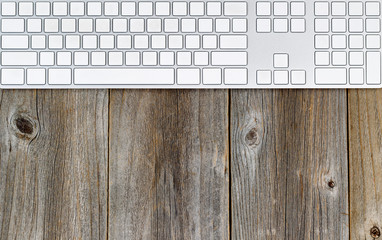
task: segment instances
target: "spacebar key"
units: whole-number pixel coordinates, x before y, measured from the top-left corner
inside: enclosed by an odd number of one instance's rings
[[[175,73],[174,69],[166,68],[149,69],[147,68],[123,68],[125,69],[117,68],[98,68],[94,69],[86,68],[81,69],[74,69],[74,83],[80,85],[166,85],[175,83]]]

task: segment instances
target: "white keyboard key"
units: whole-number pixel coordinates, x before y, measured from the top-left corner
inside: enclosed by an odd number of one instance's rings
[[[4,16],[15,16],[16,14],[16,3],[14,2],[2,2],[1,5],[1,15]]]
[[[347,23],[346,19],[342,18],[344,19],[332,19],[332,32],[337,33],[345,33],[347,30]]]
[[[346,2],[332,2],[332,15],[335,16],[345,16],[346,14]]]
[[[177,52],[177,65],[182,66],[190,66],[192,63],[192,59],[191,57],[192,53],[190,52]]]
[[[148,52],[143,52],[142,55],[142,64],[145,66],[153,66],[157,65],[157,52],[154,52],[150,51]]]
[[[223,49],[246,49],[247,47],[247,36],[245,35],[220,35],[220,48]]]
[[[200,84],[200,69],[195,68],[192,68],[188,69],[177,69],[177,83],[180,85],[195,85]]]
[[[314,7],[315,15],[318,16],[328,16],[329,14],[329,2],[326,2],[318,1],[314,3]]]
[[[128,20],[123,18],[124,19],[113,19],[113,32],[122,33],[123,33],[127,32],[128,28]]]
[[[286,19],[274,19],[274,27],[273,31],[276,33],[287,33],[288,31],[288,22],[289,20],[285,18]]]
[[[178,19],[165,19],[164,22],[164,32],[175,33],[179,31],[179,24]]]
[[[156,2],[155,9],[155,14],[158,16],[169,16],[170,14],[170,2]]]
[[[366,68],[367,84],[381,84],[381,52],[367,52],[366,55]]]
[[[134,38],[134,48],[137,49],[148,49],[149,47],[149,39],[148,35],[135,35]]]
[[[171,49],[182,49],[183,47],[183,40],[182,35],[172,35],[168,36],[168,48]]]
[[[260,1],[256,3],[256,14],[259,16],[270,16],[271,14],[271,2],[264,2]]]
[[[316,35],[315,38],[315,48],[318,49],[328,49],[330,46],[330,36],[328,35]]]
[[[271,19],[257,19],[256,24],[256,29],[258,33],[270,33],[271,31]]]
[[[42,20],[40,19],[28,19],[27,22],[27,31],[31,33],[38,33],[42,32]]]
[[[67,2],[53,2],[53,15],[56,16],[64,16],[68,15]]]
[[[174,69],[157,68],[157,69],[142,68],[116,69],[118,68],[102,69],[97,68],[95,69],[85,69],[74,69],[74,83],[80,85],[88,84],[91,85],[97,84],[98,85],[114,85],[118,84],[125,85],[139,85],[137,84],[146,85],[167,85],[174,84],[175,78]]]
[[[181,31],[187,33],[192,33],[196,31],[196,20],[194,19],[182,19],[181,22]]]
[[[140,65],[140,53],[138,52],[126,52],[125,57],[125,62],[127,66],[136,66]]]
[[[46,73],[45,69],[27,69],[26,74],[27,84],[30,85],[44,85],[46,82]]]
[[[154,49],[165,49],[166,45],[166,36],[164,35],[152,35],[151,38],[151,48]]]
[[[31,45],[32,49],[45,49],[46,47],[46,36],[44,35],[32,35],[31,38]]]
[[[43,66],[53,66],[55,62],[55,59],[54,52],[40,52],[40,65]]]
[[[100,38],[100,49],[114,49],[115,38],[114,35],[101,35]]]
[[[215,22],[216,28],[216,32],[221,33],[228,33],[230,30],[230,20],[225,18],[226,19],[216,19],[216,24]]]
[[[199,66],[207,66],[209,63],[209,53],[207,52],[194,52],[194,65]]]
[[[352,49],[362,49],[364,46],[364,42],[363,35],[350,35],[349,38],[349,48]]]
[[[6,85],[20,85],[24,84],[24,69],[1,69],[1,84]]]
[[[71,83],[71,78],[72,76],[71,69],[48,69],[48,83],[51,85],[70,85]]]
[[[172,3],[173,7],[173,15],[176,16],[186,16],[187,14],[187,2],[174,2]]]
[[[110,19],[96,19],[95,25],[96,27],[96,32],[104,33],[109,32],[110,32]]]
[[[222,12],[221,9],[222,9],[222,5],[221,2],[207,2],[207,15],[210,16],[220,16]]]
[[[269,70],[258,70],[256,74],[257,84],[262,85],[270,85],[272,82],[272,72]]]
[[[212,59],[211,64],[215,66],[243,66],[247,65],[247,52],[213,52],[211,53],[211,57]]]
[[[202,38],[202,43],[203,41],[202,47],[205,49],[216,49],[218,46],[218,39],[216,35],[204,35]]]
[[[205,11],[204,8],[204,2],[190,2],[190,15],[193,16],[202,16],[206,13],[203,12]]]
[[[37,65],[37,53],[32,51],[26,52],[7,52],[3,51],[1,54],[2,58],[1,60],[2,66],[33,66]]]
[[[33,10],[34,6],[33,7],[33,2],[19,2],[19,15],[22,16],[32,16],[34,12]]]
[[[102,14],[102,3],[100,2],[88,2],[87,5],[87,15],[90,16],[101,16]]]
[[[305,85],[306,83],[306,72],[303,70],[292,70],[291,73],[291,83],[294,85]]]
[[[366,4],[366,15],[369,16],[380,16],[380,11],[381,9],[380,2],[376,1],[372,1],[364,3]]]
[[[160,65],[165,66],[171,66],[175,65],[175,59],[174,61],[175,56],[174,52],[160,52]]]
[[[289,66],[289,55],[285,53],[277,53],[273,55],[273,66],[276,68],[288,68]]]
[[[109,52],[108,57],[109,65],[112,66],[122,66],[123,64],[123,52]]]
[[[330,23],[329,19],[315,19],[315,32],[321,33],[325,33],[329,32],[330,26],[329,28],[330,24]]]
[[[132,45],[132,37],[129,35],[121,35],[117,36],[117,48],[120,49],[131,49]]]
[[[57,52],[57,65],[60,66],[70,66],[72,65],[71,56],[71,52]]]
[[[80,35],[66,35],[65,43],[66,45],[66,49],[79,49],[81,45],[80,42]]]
[[[24,32],[25,28],[24,19],[18,19],[14,18],[12,19],[1,19],[1,31],[4,33],[20,33]]]
[[[145,29],[144,19],[130,19],[130,32],[135,33],[142,33],[146,30]]]
[[[352,66],[360,66],[364,65],[364,53],[360,51],[358,52],[349,52],[349,64]]]
[[[84,16],[85,14],[85,3],[83,2],[71,2],[70,5],[70,15],[73,16]]]
[[[50,16],[50,2],[36,2],[36,16]]]
[[[101,52],[97,51],[98,52],[92,52],[91,55],[91,64],[94,66],[105,66],[106,64],[106,54],[105,52]]]
[[[161,19],[157,19],[151,18],[153,19],[147,19],[147,32],[152,33],[160,33],[162,30],[162,24]]]
[[[345,49],[347,46],[347,39],[346,35],[332,35],[332,48],[335,49]]]
[[[232,22],[232,31],[235,33],[243,33],[247,32],[247,19],[233,19]],[[211,22],[211,33],[212,31],[212,20]]]
[[[59,29],[59,20],[57,19],[45,19],[44,24],[45,28],[45,32],[48,33],[58,33]]]
[[[93,32],[93,19],[79,19],[79,32],[82,33],[89,33]]]
[[[363,14],[363,3],[361,2],[349,2],[348,5],[348,11],[350,16],[362,16]]]
[[[96,49],[98,46],[98,40],[96,35],[85,35],[83,36],[83,40],[82,47],[85,49]]]
[[[239,85],[246,85],[247,83],[248,74],[247,69],[243,68],[225,68],[224,71],[224,83],[228,85],[232,84]]]
[[[349,32],[354,33],[359,33],[363,32],[363,19],[359,18],[360,19],[349,19]]]
[[[274,84],[279,85],[287,85],[289,82],[289,72],[286,70],[278,70],[274,71]]]
[[[198,29],[200,33],[209,33],[213,32],[213,19],[199,19],[198,24]]]
[[[107,16],[118,16],[119,14],[119,3],[117,2],[105,2],[104,5],[104,15]]]
[[[278,16],[287,16],[288,14],[288,2],[274,2],[273,5],[273,15]]]
[[[28,37],[27,35],[3,35],[2,37],[1,35],[2,49],[28,49],[29,46]]]
[[[291,16],[305,16],[305,2],[292,2],[290,3],[291,9]]]
[[[48,45],[49,49],[62,49],[63,47],[63,36],[61,35],[50,35],[48,39]]]
[[[89,53],[87,52],[75,52],[74,55],[74,65],[79,66],[85,66],[89,65]]]
[[[318,85],[337,85],[346,84],[347,82],[347,72],[346,68],[336,68],[332,67],[334,68],[316,68],[315,71],[315,83]]]
[[[138,7],[139,11],[138,12],[140,16],[149,16],[153,15],[153,3],[151,2],[140,2],[138,3]]]
[[[122,2],[121,5],[121,15],[124,16],[135,16],[136,14],[136,9],[135,2]]]
[[[315,52],[315,65],[320,66],[329,66],[330,62],[330,53],[328,52]]]
[[[294,33],[301,33],[305,32],[306,25],[305,23],[305,19],[291,19],[291,32]]]
[[[245,2],[225,2],[224,5],[224,15],[229,16],[246,16],[247,14],[247,3]]]
[[[371,33],[377,33],[381,32],[381,26],[380,19],[374,18],[376,19],[372,19],[370,18],[365,20],[366,22],[365,21],[366,27],[366,32]]]
[[[62,32],[65,33],[74,33],[76,30],[76,19],[62,19]]]
[[[364,84],[364,69],[362,68],[350,68],[349,71],[349,83],[352,84],[357,85]]]
[[[381,47],[381,36],[379,35],[367,35],[366,38],[366,48],[371,49],[380,49]]]
[[[222,70],[219,68],[206,68],[202,70],[202,74],[203,84],[208,85],[220,85],[222,82]]]
[[[198,35],[187,35],[185,38],[185,45],[186,49],[199,49],[200,47],[200,36]]]
[[[332,64],[335,66],[346,66],[347,62],[347,53],[345,52],[333,52],[332,55]]]

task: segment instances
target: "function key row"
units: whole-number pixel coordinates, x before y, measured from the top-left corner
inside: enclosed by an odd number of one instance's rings
[[[189,2],[182,1],[170,2],[158,2],[154,3],[150,1],[141,1],[137,3],[132,1],[119,2],[115,1],[106,2],[90,1],[85,4],[84,2],[71,2],[69,3],[60,1],[60,2],[10,2],[1,2],[1,16],[34,16],[32,15],[40,16],[99,16],[147,16],[172,16],[205,16],[203,15],[211,16],[247,16],[247,3],[236,1],[219,2],[215,1],[206,3],[201,1]]]
[[[271,1],[258,1],[256,4],[256,15],[259,16],[272,16],[270,15],[279,16],[289,16],[287,15],[296,16],[305,16],[306,12],[306,7],[305,2],[301,1],[294,1],[289,3],[285,1],[277,1],[272,3]]]
[[[314,11],[316,16],[330,16],[328,15],[337,16],[347,16],[345,15],[354,16],[364,16],[362,15],[371,16],[380,16],[381,9],[380,2],[376,1],[369,1],[365,3],[358,1],[347,2],[343,1],[335,1],[331,2],[325,1],[317,1],[314,5]]]

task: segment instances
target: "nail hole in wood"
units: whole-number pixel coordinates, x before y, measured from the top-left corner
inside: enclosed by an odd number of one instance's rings
[[[328,183],[329,188],[333,189],[335,186],[335,182],[332,180],[331,179]]]
[[[250,146],[257,145],[259,142],[258,130],[255,128],[253,128],[246,134],[245,139],[246,143]]]
[[[371,228],[370,233],[371,237],[375,239],[378,239],[381,235],[380,229],[377,227],[375,226]]]

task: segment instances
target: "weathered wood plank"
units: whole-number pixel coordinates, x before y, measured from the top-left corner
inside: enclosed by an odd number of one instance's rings
[[[350,199],[351,239],[358,240],[358,239],[369,240],[381,238],[382,220],[382,90],[349,90],[349,140],[350,146],[349,150],[350,162]]]
[[[107,225],[107,164],[108,94],[107,90],[91,91],[60,91],[24,91],[0,90],[0,239],[106,239]]]
[[[231,120],[232,152],[231,166],[232,230],[232,239],[239,239],[348,239],[349,234],[348,203],[348,184],[346,111],[346,92],[342,90],[253,90],[243,91],[233,90],[231,96]]]
[[[110,101],[110,196],[109,239],[204,239],[229,239],[229,200],[228,96],[227,91],[165,90],[117,90],[111,92]]]

